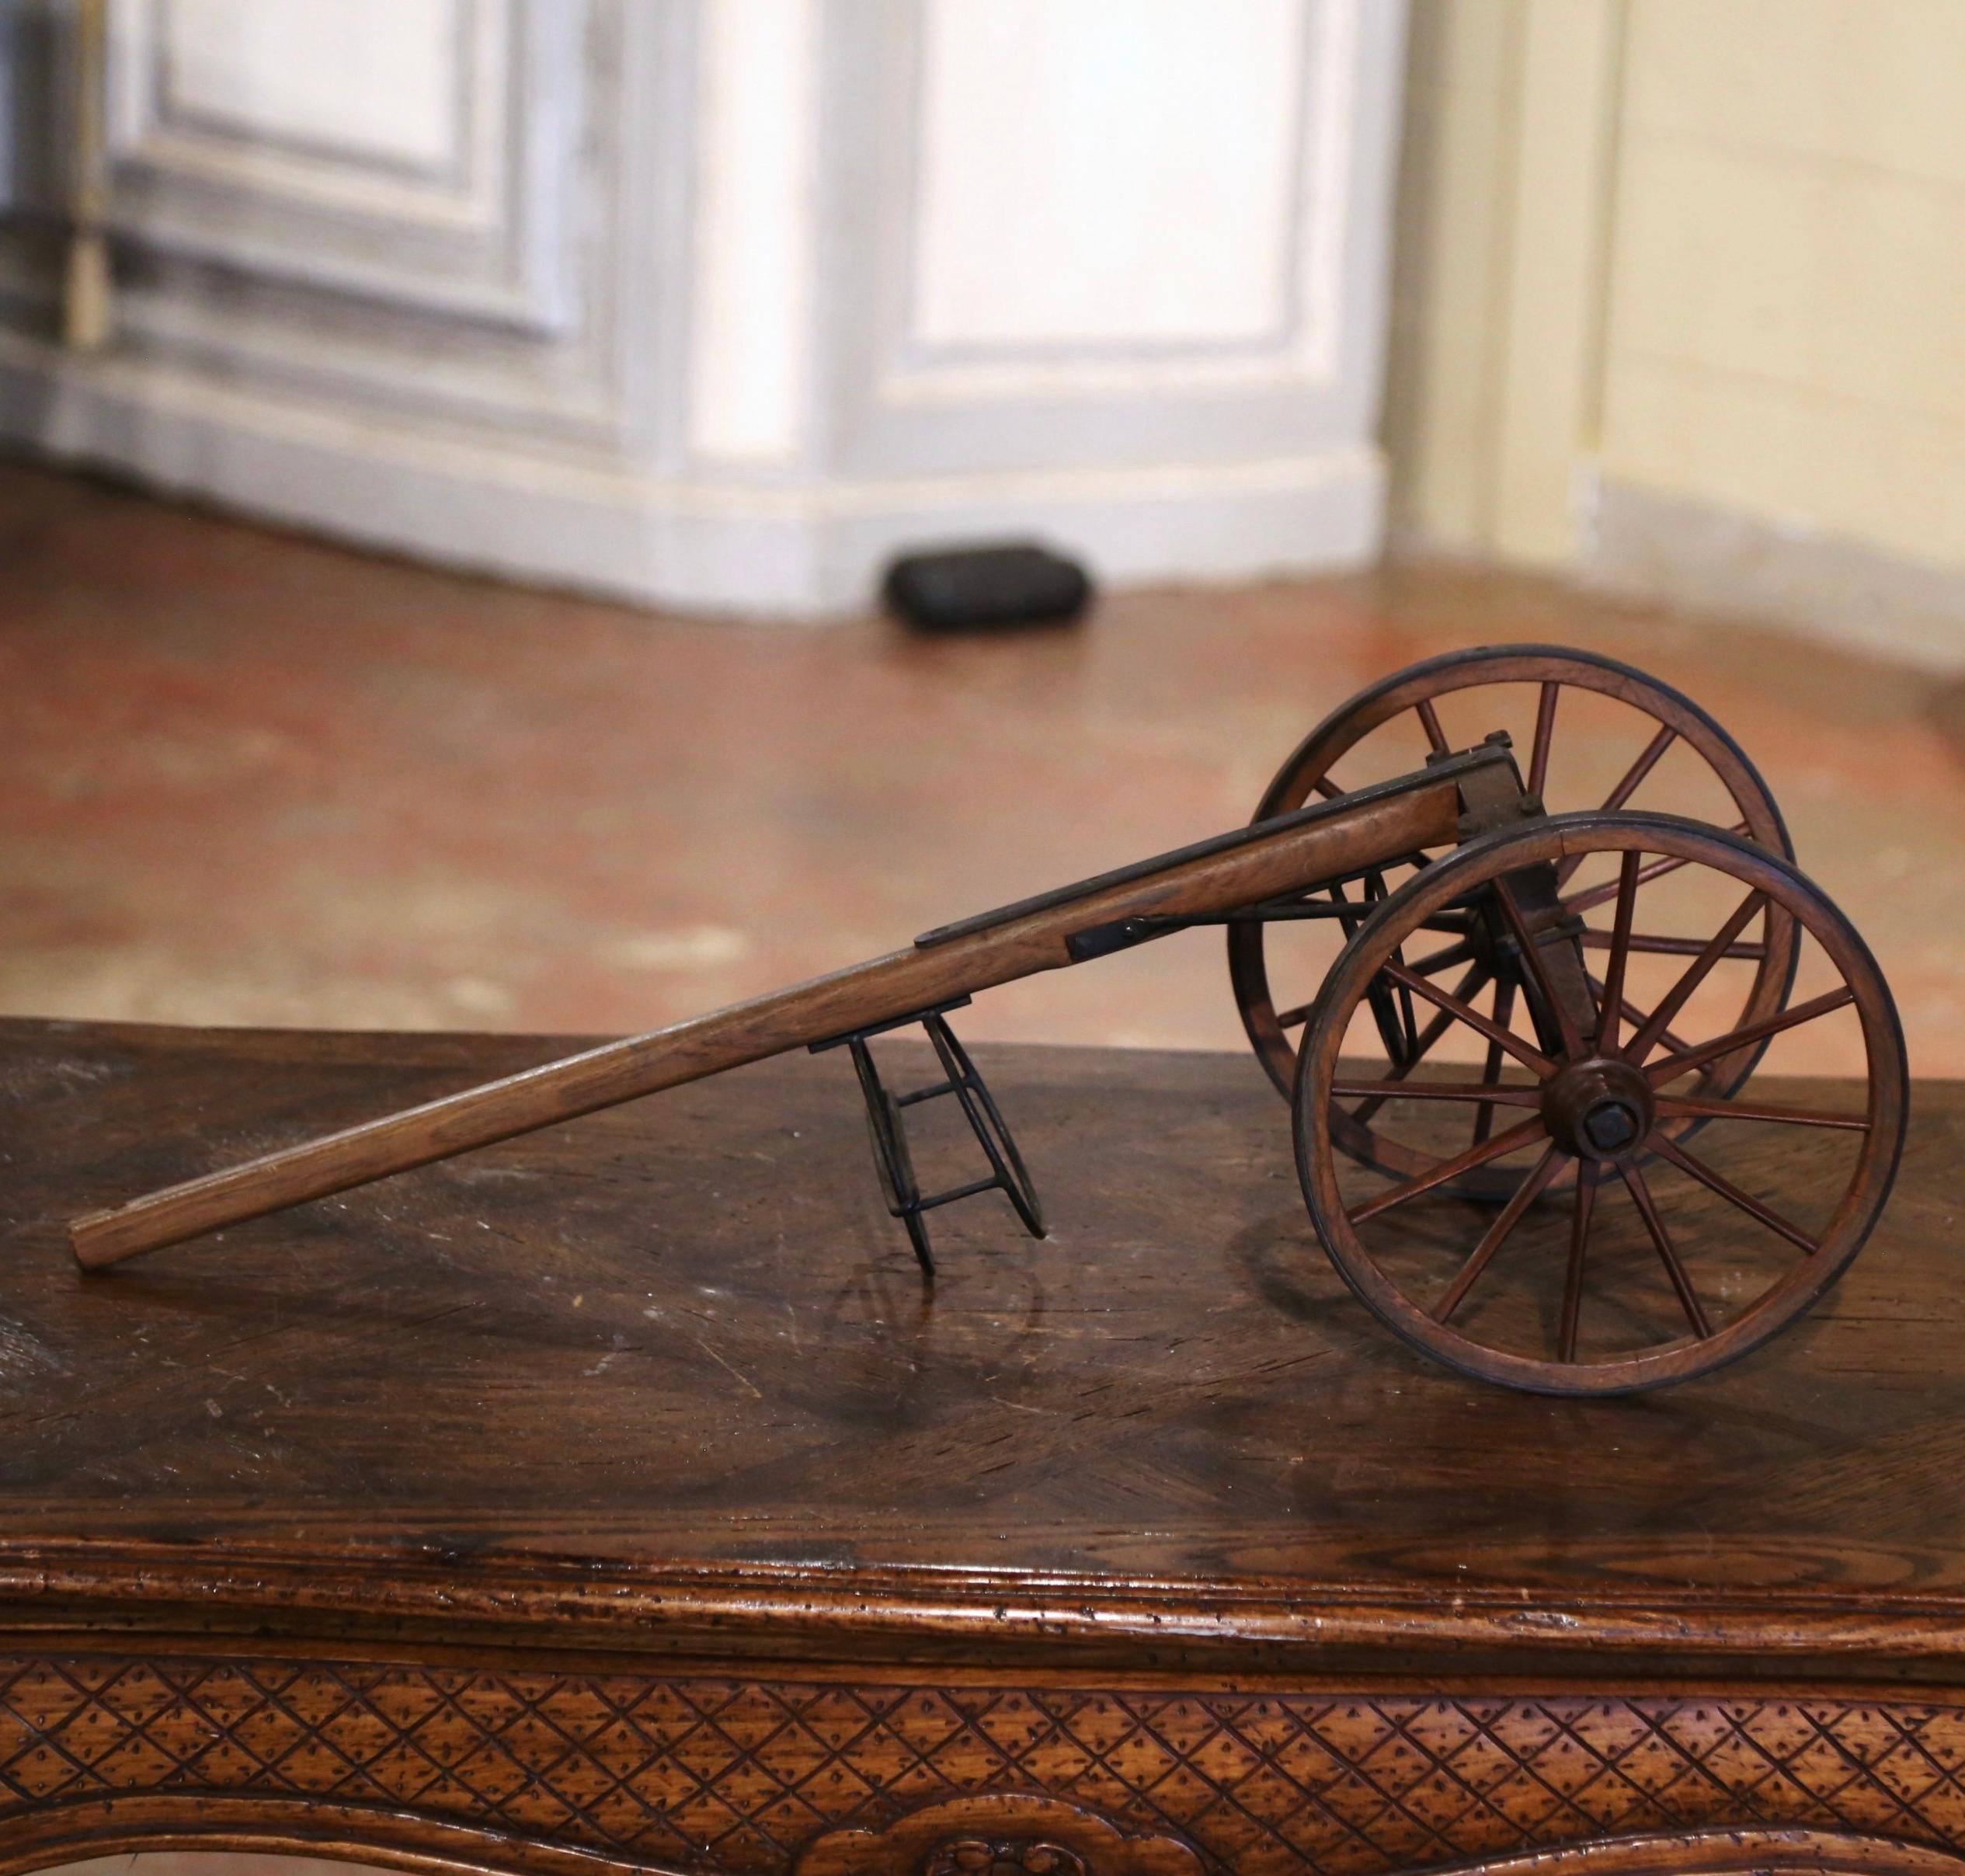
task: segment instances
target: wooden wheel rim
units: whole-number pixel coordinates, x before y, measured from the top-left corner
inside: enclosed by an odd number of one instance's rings
[[[1702,758],[1734,801],[1754,841],[1791,860],[1793,851],[1778,806],[1750,759],[1718,722],[1678,691],[1628,665],[1594,654],[1541,645],[1511,645],[1447,653],[1407,667],[1356,694],[1314,728],[1277,772],[1253,818],[1260,821],[1304,804],[1319,779],[1374,730],[1438,697],[1490,685],[1555,684],[1611,697],[1669,726]],[[1269,982],[1263,926],[1230,925],[1227,941],[1232,988],[1248,1039],[1271,1081],[1286,1098],[1294,1092],[1298,1049],[1280,1022]],[[1798,935],[1769,930],[1768,953],[1743,1011],[1743,1021],[1772,1014],[1785,1003],[1799,951]],[[1352,1157],[1386,1171],[1414,1175],[1427,1168],[1424,1157],[1345,1116],[1335,1126],[1338,1143]],[[1712,1066],[1704,1091],[1719,1096],[1731,1093],[1751,1073],[1761,1051],[1754,1049]],[[1512,1190],[1513,1175],[1472,1175],[1459,1189],[1499,1199]]]
[[[1684,1380],[1737,1359],[1786,1328],[1828,1292],[1859,1251],[1887,1198],[1901,1150],[1908,1086],[1903,1040],[1893,1000],[1867,946],[1838,909],[1790,863],[1741,838],[1676,816],[1596,813],[1562,816],[1472,842],[1389,897],[1348,945],[1331,974],[1300,1052],[1293,1125],[1299,1175],[1313,1223],[1330,1258],[1354,1292],[1396,1335],[1446,1365],[1468,1375],[1534,1392],[1595,1395],[1622,1394]],[[1820,944],[1851,991],[1862,1025],[1868,1074],[1867,1129],[1850,1180],[1811,1254],[1803,1257],[1707,1339],[1685,1337],[1602,1361],[1546,1361],[1490,1347],[1440,1322],[1414,1301],[1363,1245],[1339,1193],[1330,1128],[1331,1086],[1351,1015],[1386,958],[1421,918],[1458,893],[1518,868],[1574,852],[1681,853],[1766,895]]]

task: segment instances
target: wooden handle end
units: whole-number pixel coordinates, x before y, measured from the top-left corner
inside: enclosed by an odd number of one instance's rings
[[[98,1209],[72,1220],[68,1229],[72,1250],[78,1263],[86,1269],[104,1269],[155,1247],[150,1241],[140,1237],[131,1242],[130,1222],[117,1209]]]

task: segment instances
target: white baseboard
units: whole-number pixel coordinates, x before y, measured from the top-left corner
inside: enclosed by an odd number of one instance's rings
[[[1942,673],[1965,672],[1965,569],[1918,561],[1873,545],[1796,524],[1788,524],[1606,478],[1585,506],[1595,512],[1578,571],[1585,582],[1632,597],[1668,601],[1706,611],[1752,615],[1824,639]]]
[[[672,477],[391,423],[368,413],[334,412],[181,375],[151,363],[70,358],[26,339],[0,336],[0,437],[70,463],[112,468],[162,491],[193,496],[257,517],[447,566],[667,607],[717,613],[812,618],[865,607],[885,562],[898,549],[926,544],[1033,534],[1084,559],[1102,582],[1226,581],[1354,566],[1374,558],[1382,541],[1385,467],[1375,447],[1348,447],[1266,461],[777,484]]]

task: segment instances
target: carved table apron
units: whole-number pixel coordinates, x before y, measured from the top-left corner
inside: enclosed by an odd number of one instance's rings
[[[1817,1317],[1747,1363],[1673,1394],[1599,1404],[1512,1396],[1428,1367],[1378,1331],[1320,1259],[1296,1189],[1285,1113],[1252,1063],[1236,1057],[1007,1048],[978,1051],[1045,1185],[1053,1235],[1037,1244],[978,1206],[939,1227],[942,1276],[924,1292],[872,1189],[854,1093],[829,1060],[773,1063],[85,1279],[62,1248],[60,1221],[91,1204],[555,1053],[541,1039],[274,1035],[0,1023],[7,1234],[0,1352],[9,1431],[0,1502],[0,1868],[167,1844],[297,1850],[418,1869],[646,1868],[767,1876],[1195,1876],[1204,1870],[1368,1876],[1479,1860],[1496,1869],[1956,1871],[1965,1843],[1965,1512],[1955,1210],[1960,1092],[1920,1088],[1899,1194],[1870,1248]]]

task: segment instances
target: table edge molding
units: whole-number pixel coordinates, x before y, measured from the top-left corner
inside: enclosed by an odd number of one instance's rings
[[[1212,1585],[1134,1578],[794,1566],[715,1568],[684,1566],[520,1571],[221,1551],[89,1546],[0,1554],[0,1630],[222,1630],[249,1618],[259,1631],[403,1631],[479,1639],[499,1633],[632,1652],[767,1646],[772,1653],[841,1658],[890,1639],[953,1655],[1023,1650],[1179,1653],[1188,1658],[1301,1653],[1470,1652],[1719,1659],[1744,1652],[1786,1660],[1965,1661],[1965,1597],[1848,1592],[1668,1590],[1640,1585],[1591,1594],[1522,1588],[1400,1588],[1248,1581]]]

